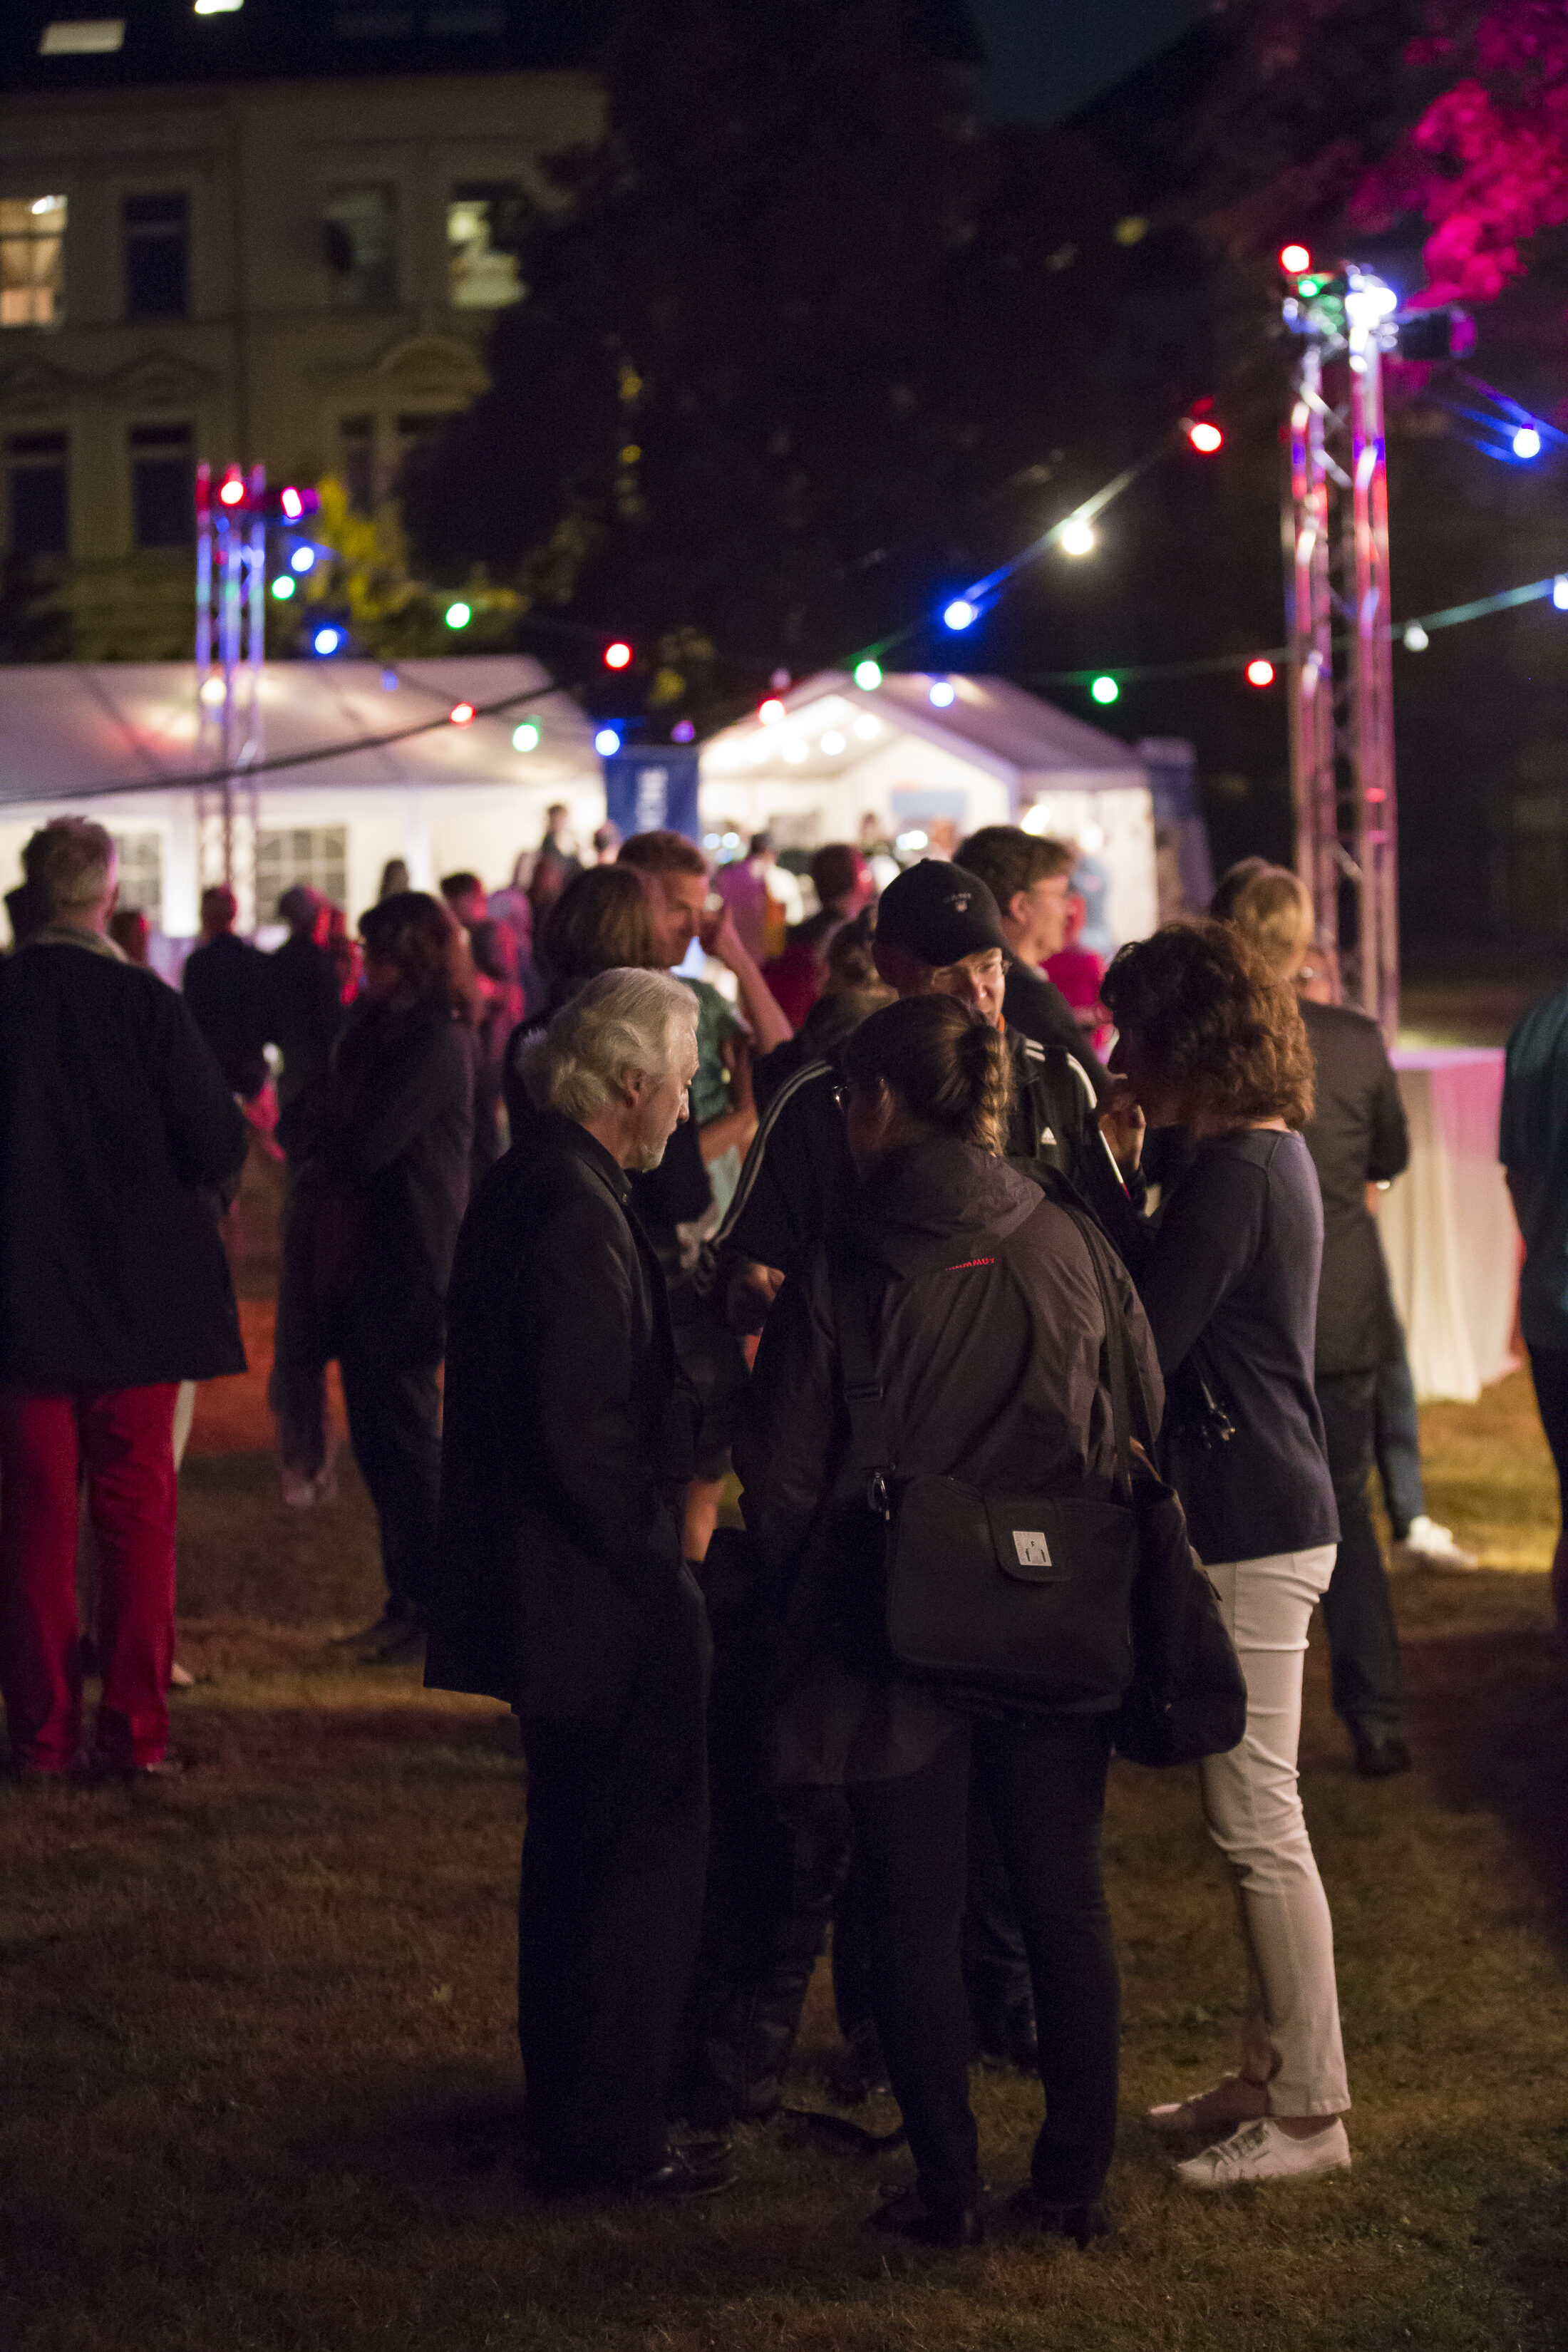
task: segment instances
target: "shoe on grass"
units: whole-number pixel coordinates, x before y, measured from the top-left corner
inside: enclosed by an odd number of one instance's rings
[[[1342,2121],[1336,2118],[1328,2127],[1305,2139],[1285,2133],[1275,2117],[1264,2117],[1242,2126],[1232,2136],[1174,2167],[1175,2177],[1188,2186],[1200,2190],[1216,2190],[1254,2182],[1309,2178],[1351,2168],[1352,2158]]]
[[[1468,1571],[1477,1570],[1479,1564],[1477,1557],[1461,1548],[1450,1529],[1424,1514],[1413,1520],[1404,1539],[1394,1546],[1395,1559],[1402,1565],[1412,1568]]]
[[[1358,1729],[1353,1732],[1356,1769],[1360,1776],[1376,1780],[1395,1777],[1409,1771],[1413,1761],[1409,1747],[1402,1736],[1394,1732],[1378,1732]]]
[[[983,2242],[984,2229],[979,2211],[973,2205],[950,2210],[930,2207],[917,2187],[898,2190],[883,2200],[866,2219],[866,2228],[900,2236],[923,2245],[951,2249],[973,2248]]]
[[[1072,2241],[1081,2251],[1093,2242],[1109,2234],[1110,2224],[1104,2205],[1098,2200],[1066,2204],[1046,2199],[1032,2183],[1026,2183],[1008,2199],[1005,2210],[1009,2225],[1018,2235],[1059,2236]]]
[[[1206,2145],[1228,2136],[1243,2124],[1260,2119],[1268,2109],[1266,2086],[1240,2074],[1231,2074],[1206,2091],[1181,2101],[1157,2105],[1145,2112],[1145,2123],[1163,2137],[1197,2137]]]

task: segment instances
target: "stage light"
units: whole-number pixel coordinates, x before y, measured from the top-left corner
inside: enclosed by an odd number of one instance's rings
[[[459,630],[468,625],[472,616],[471,606],[466,602],[458,599],[447,607],[444,616],[446,625],[454,630]]]
[[[454,704],[449,713],[449,724],[459,727],[466,727],[473,722],[476,714],[474,706],[470,701],[463,700]]]
[[[538,722],[529,719],[520,723],[513,732],[511,738],[512,746],[518,752],[526,754],[536,749],[541,740],[541,730]]]
[[[314,651],[318,656],[328,657],[338,652],[346,639],[346,633],[339,627],[329,625],[316,630],[311,642]]]
[[[853,674],[855,685],[864,691],[874,691],[882,684],[883,673],[879,662],[867,657],[857,664]]]
[[[1246,675],[1248,683],[1256,688],[1267,688],[1274,682],[1276,672],[1273,663],[1265,657],[1257,657],[1247,665]]]
[[[1097,704],[1108,706],[1119,699],[1120,688],[1115,678],[1106,674],[1094,678],[1090,688],[1091,696]]]
[[[1525,461],[1532,460],[1541,454],[1542,445],[1541,434],[1533,425],[1527,425],[1517,430],[1512,440],[1513,453],[1517,458]]]
[[[246,497],[246,484],[237,472],[231,471],[220,484],[217,495],[220,502],[227,508],[233,509],[242,503]]]
[[[1093,551],[1097,542],[1094,530],[1088,520],[1075,517],[1064,524],[1059,533],[1059,544],[1064,553],[1076,558],[1085,556]]]
[[[1568,575],[1559,575],[1553,582],[1552,599],[1554,607],[1559,610],[1568,610]]]
[[[1223,446],[1224,435],[1221,428],[1210,422],[1199,421],[1190,427],[1188,436],[1194,449],[1203,454],[1214,454]]]
[[[932,706],[941,709],[950,708],[956,698],[956,690],[951,683],[944,680],[937,680],[932,683],[928,691],[928,698]]]
[[[1279,267],[1285,274],[1297,278],[1311,268],[1311,257],[1309,248],[1298,243],[1289,243],[1281,248],[1279,255]]]
[[[854,721],[853,730],[858,739],[868,741],[875,739],[881,730],[879,720],[869,714],[863,714]]]
[[[1403,632],[1403,642],[1406,649],[1415,652],[1425,651],[1430,643],[1427,632],[1418,622],[1412,622]]]
[[[215,709],[222,707],[226,698],[226,690],[222,678],[215,675],[210,677],[204,681],[199,691],[199,699],[206,709]]]
[[[633,650],[630,645],[618,639],[607,646],[603,656],[605,667],[616,671],[624,669],[631,664],[633,657]]]
[[[291,574],[286,573],[274,579],[271,584],[271,593],[274,598],[279,601],[288,601],[295,594],[296,582]]]
[[[313,568],[316,560],[314,551],[307,546],[296,549],[289,560],[291,568],[296,573],[306,574]]]
[[[289,520],[299,520],[304,511],[304,502],[298,489],[291,487],[285,487],[280,493],[279,503],[283,515]]]
[[[782,723],[785,716],[784,705],[777,697],[769,697],[759,705],[758,719],[763,726],[774,726]]]
[[[609,758],[619,752],[621,746],[621,736],[616,728],[605,726],[597,730],[594,740],[595,751],[603,757]]]
[[[957,633],[966,630],[977,617],[977,609],[967,598],[957,598],[948,604],[942,614],[944,625],[951,631]]]
[[[847,740],[841,732],[833,729],[825,733],[820,739],[819,749],[825,755],[835,756],[844,751],[847,747]]]

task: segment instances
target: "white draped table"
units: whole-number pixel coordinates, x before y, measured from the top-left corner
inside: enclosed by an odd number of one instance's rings
[[[1380,1200],[1379,1223],[1396,1307],[1406,1331],[1417,1398],[1469,1401],[1515,1366],[1510,1346],[1516,1318],[1520,1237],[1497,1151],[1504,1056],[1501,1048],[1397,1049],[1393,1055],[1411,1135],[1411,1166]]]

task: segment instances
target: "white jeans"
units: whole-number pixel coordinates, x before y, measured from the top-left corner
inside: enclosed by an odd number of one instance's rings
[[[1333,1572],[1336,1547],[1325,1546],[1301,1552],[1206,1566],[1240,1660],[1248,1696],[1246,1733],[1238,1748],[1199,1765],[1207,1828],[1233,1878],[1250,1980],[1242,2072],[1268,2085],[1269,2112],[1287,2116],[1342,2114],[1349,2105],[1338,2006],[1331,1916],[1302,1813],[1297,1773],[1303,1665],[1310,1613]]]

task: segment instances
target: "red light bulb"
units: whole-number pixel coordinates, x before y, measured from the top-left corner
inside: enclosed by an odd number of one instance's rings
[[[1284,273],[1290,276],[1300,276],[1311,268],[1311,257],[1310,250],[1300,243],[1289,243],[1279,250],[1279,264]]]
[[[1192,447],[1203,454],[1214,454],[1223,446],[1224,436],[1222,429],[1211,422],[1200,421],[1190,426],[1189,438]]]
[[[1258,657],[1249,662],[1247,667],[1246,676],[1249,684],[1258,688],[1266,688],[1273,683],[1276,674],[1274,664],[1265,657]]]
[[[605,667],[617,671],[626,668],[633,661],[633,649],[627,642],[616,640],[611,643],[605,650],[604,660]]]
[[[245,499],[246,489],[243,478],[237,473],[229,473],[219,487],[218,497],[221,503],[231,508],[240,503]]]
[[[460,701],[452,707],[449,716],[449,722],[455,726],[462,727],[472,723],[476,715],[475,707],[469,701]]]

